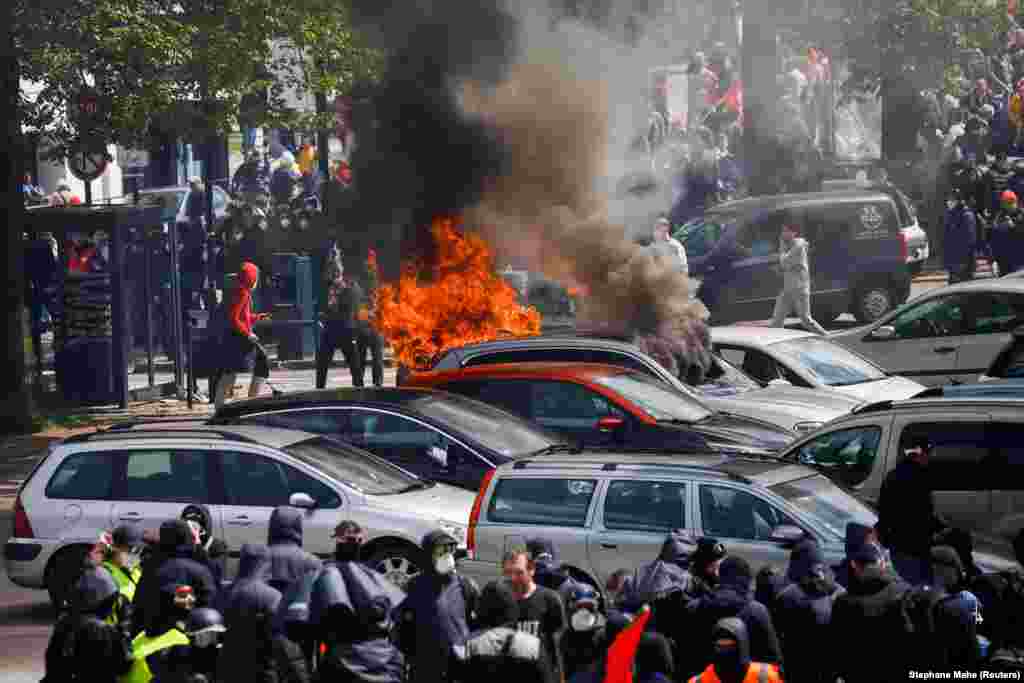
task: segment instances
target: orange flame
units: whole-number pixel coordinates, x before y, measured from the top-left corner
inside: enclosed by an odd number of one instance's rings
[[[415,264],[406,264],[398,284],[390,283],[379,287],[376,299],[376,327],[390,346],[398,363],[414,369],[425,369],[436,354],[450,348],[470,343],[492,340],[503,335],[525,336],[539,334],[541,317],[535,308],[525,308],[518,303],[516,291],[495,271],[492,250],[480,236],[461,232],[455,219],[436,219],[430,229],[437,248],[438,263],[433,269],[433,281],[420,282]]]

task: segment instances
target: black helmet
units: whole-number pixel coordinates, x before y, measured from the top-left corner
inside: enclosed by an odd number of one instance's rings
[[[108,605],[112,606],[114,597],[119,593],[118,587],[110,573],[101,567],[92,567],[85,570],[75,586],[73,597],[73,604],[79,611],[87,613],[96,613],[103,612]]]
[[[185,632],[194,646],[204,648],[215,645],[220,635],[227,630],[220,612],[211,608],[204,607],[192,609],[185,623]]]

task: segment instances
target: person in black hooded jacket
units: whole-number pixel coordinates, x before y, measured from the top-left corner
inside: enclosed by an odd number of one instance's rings
[[[304,575],[321,567],[321,561],[303,549],[303,531],[302,510],[288,506],[281,506],[274,510],[269,520],[268,541],[270,566],[268,582],[271,586],[282,593],[286,592],[293,582]]]
[[[558,560],[557,552],[553,544],[549,539],[538,537],[527,542],[527,549],[535,565],[535,582],[539,585],[557,592],[565,603],[578,584]]]
[[[160,527],[158,546],[142,563],[142,571],[133,602],[133,626],[136,631],[148,630],[159,616],[160,604],[160,586],[170,582],[193,587],[197,607],[209,607],[213,605],[217,595],[217,585],[209,568],[194,559],[196,551],[193,533],[185,521],[177,519],[164,522]]]
[[[766,607],[752,598],[753,574],[747,561],[734,555],[724,558],[719,568],[719,586],[708,596],[690,602],[689,611],[693,630],[680,634],[684,638],[688,633],[709,634],[719,620],[735,616],[743,621],[750,638],[750,653],[755,661],[770,664],[782,664],[782,653],[771,616]],[[706,640],[704,646],[696,645],[691,652],[691,658],[685,671],[685,676],[699,673],[706,663],[712,659],[711,644]],[[689,642],[684,639],[678,642]]]
[[[713,626],[710,632],[710,650],[709,665],[699,673],[689,679],[689,683],[699,683],[717,680],[723,683],[743,683],[750,680],[756,680],[760,683],[782,683],[782,678],[776,665],[758,661],[752,656],[748,630],[744,621],[736,617],[719,619]]]
[[[685,630],[685,609],[694,588],[694,580],[689,570],[690,560],[697,546],[686,531],[676,530],[668,534],[655,561],[639,568],[627,579],[623,599],[623,608],[636,613],[645,603],[652,607],[652,615],[645,629],[671,635]]]
[[[827,663],[821,660],[827,653],[828,642],[825,637],[830,622],[833,602],[842,591],[835,583],[830,570],[817,543],[808,539],[798,544],[792,552],[786,579],[789,583],[777,595],[773,616],[786,664],[786,680],[791,683],[826,683]]]
[[[118,595],[118,586],[107,571],[98,567],[92,567],[83,572],[72,593],[71,610],[56,625],[45,652],[45,674],[41,683],[71,683],[77,681],[87,681],[99,683],[115,683],[119,676],[127,672],[131,664],[131,647],[127,636],[116,626],[107,621],[113,611]]]
[[[238,575],[222,603],[222,611],[228,631],[223,643],[218,670],[218,680],[222,683],[276,683],[279,679],[273,651],[272,621],[281,600],[281,593],[269,585],[265,580],[269,575],[269,552],[265,546],[245,544],[241,549]]]

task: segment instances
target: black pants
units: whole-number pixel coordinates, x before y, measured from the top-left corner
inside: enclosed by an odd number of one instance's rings
[[[356,354],[359,364],[359,383],[355,386],[363,386],[366,366],[366,356],[368,350],[371,355],[373,386],[383,387],[383,338],[372,328],[359,329],[356,338]]]
[[[362,387],[362,364],[356,353],[355,344],[355,332],[352,327],[328,322],[323,329],[316,361],[316,387],[320,389],[325,388],[328,368],[333,360],[336,350],[340,349],[351,372],[353,386]]]

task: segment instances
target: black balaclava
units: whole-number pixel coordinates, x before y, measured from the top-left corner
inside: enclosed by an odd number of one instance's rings
[[[334,559],[338,562],[359,562],[361,559],[361,552],[363,544],[359,540],[346,539],[337,541],[335,546]]]
[[[671,679],[674,675],[674,662],[670,643],[662,634],[648,631],[642,634],[635,657],[635,663],[638,676],[642,678],[661,674]]]
[[[739,618],[733,617],[719,620],[712,631],[713,659],[713,664],[718,677],[725,683],[741,683],[745,676],[751,662],[749,638],[746,626]],[[730,640],[735,641],[735,645],[724,647],[719,646],[718,640]]]

